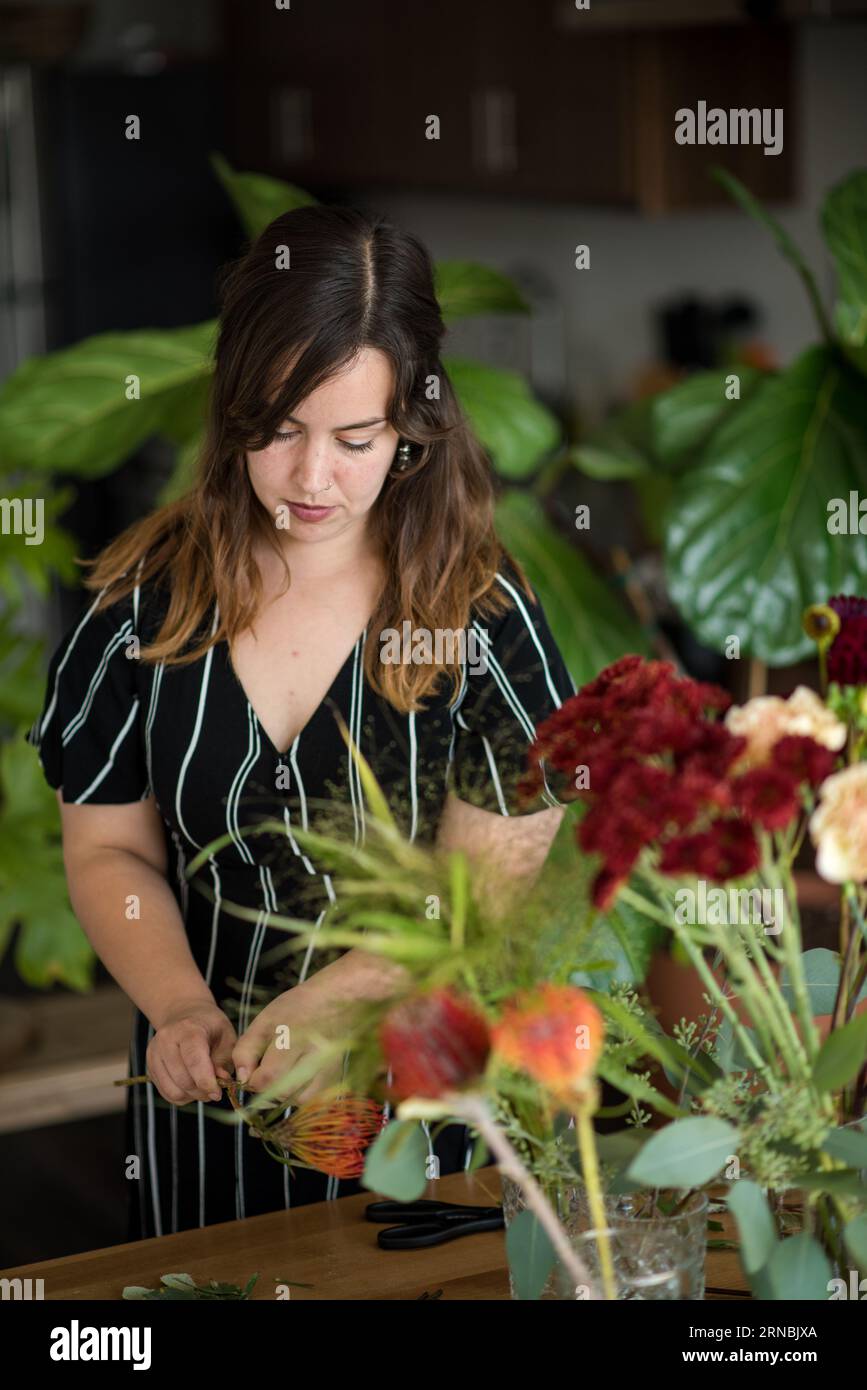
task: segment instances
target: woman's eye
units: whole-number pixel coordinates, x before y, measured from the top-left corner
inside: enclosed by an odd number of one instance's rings
[[[297,434],[297,431],[276,431],[274,437],[276,439],[283,441],[285,441],[293,437]]]
[[[361,453],[366,452],[372,449],[374,445],[374,440],[359,444],[354,444],[347,441],[340,440],[341,445],[350,452],[355,453]]]

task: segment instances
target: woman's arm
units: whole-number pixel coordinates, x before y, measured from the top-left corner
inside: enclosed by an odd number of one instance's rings
[[[292,1069],[309,1048],[305,1032],[346,1031],[354,1004],[388,998],[407,987],[413,977],[402,967],[355,948],[276,999],[258,1014],[233,1050],[237,1078],[249,1081],[250,1090],[263,1090]],[[438,830],[437,845],[442,851],[465,850],[478,875],[478,896],[497,912],[504,913],[513,897],[516,878],[529,885],[541,869],[564,812],[554,809],[512,818],[476,808],[450,795]],[[318,1075],[297,1097],[305,1101],[337,1077],[332,1069]],[[288,1046],[278,1047],[277,1040],[290,1028]]]
[[[161,821],[153,798],[131,804],[67,805],[60,789],[57,794],[61,812],[64,862],[72,908],[95,952],[119,985],[157,1030],[148,1052],[148,1069],[163,1096],[176,1104],[220,1094],[213,1063],[225,1070],[236,1034],[229,1020],[219,1008],[193,958],[179,907],[166,879],[166,853]]]
[[[554,808],[519,816],[505,816],[473,806],[450,794],[440,824],[437,840],[438,847],[445,851],[464,850],[475,867],[478,896],[501,915],[514,895],[516,879],[525,889],[532,885],[541,870],[560,825],[564,812],[563,808]]]

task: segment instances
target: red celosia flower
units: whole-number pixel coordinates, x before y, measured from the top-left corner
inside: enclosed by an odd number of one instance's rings
[[[767,830],[781,829],[795,818],[800,809],[798,786],[791,774],[773,767],[762,767],[749,772],[734,780],[733,789],[735,801],[740,810],[749,820],[757,822]]]
[[[601,1013],[585,993],[574,986],[546,984],[520,994],[506,1004],[501,1018],[491,1031],[495,1053],[505,1062],[524,1071],[557,1095],[564,1096],[579,1090],[582,1080],[592,1073],[603,1044],[604,1024]]]
[[[746,875],[757,868],[760,858],[759,850],[752,827],[739,819],[721,819],[712,823],[709,830],[693,835],[674,837],[663,846],[659,867],[662,872],[673,875],[694,874],[721,882]]]
[[[268,1134],[294,1159],[328,1175],[343,1179],[358,1177],[363,1173],[366,1149],[381,1130],[383,1123],[383,1108],[373,1101],[347,1094],[337,1097],[316,1099],[300,1104],[289,1117],[269,1129]]]
[[[448,990],[443,989],[405,999],[387,1013],[380,1026],[380,1040],[385,1060],[392,1072],[392,1089],[398,1100],[410,1097],[435,1098],[474,1082],[485,1069],[490,1048],[490,1040],[487,1022],[471,1003],[458,997]]]
[[[772,751],[772,762],[774,767],[791,775],[798,784],[805,783],[815,787],[827,778],[833,770],[836,755],[833,751],[819,744],[812,737],[796,735],[787,735],[774,745]]]
[[[828,606],[840,617],[840,629],[828,651],[827,666],[829,679],[842,685],[858,685],[867,684],[867,599],[851,596],[839,596],[828,599]]]

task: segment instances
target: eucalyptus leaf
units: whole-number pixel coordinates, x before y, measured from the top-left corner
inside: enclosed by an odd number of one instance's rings
[[[631,1180],[645,1185],[685,1188],[704,1185],[719,1173],[731,1155],[735,1154],[740,1137],[738,1130],[726,1121],[716,1117],[704,1116],[679,1120],[655,1132],[629,1167],[627,1174]]]
[[[533,1212],[525,1209],[519,1212],[509,1224],[506,1234],[506,1248],[507,1258],[517,1298],[523,1300],[538,1300],[557,1258],[549,1237]]]
[[[855,373],[822,348],[810,349],[782,374],[765,379],[714,434],[699,463],[677,479],[667,520],[666,567],[672,598],[700,641],[721,652],[732,633],[740,638],[741,651],[774,666],[789,665],[815,650],[800,624],[804,608],[838,592],[860,592],[867,584],[867,535],[830,535],[828,504],[855,491],[867,495],[867,393]]]
[[[819,1091],[837,1091],[853,1079],[867,1059],[867,1012],[856,1016],[842,1027],[834,1030],[830,1033],[821,1047],[813,1067],[813,1082]]]
[[[822,1150],[834,1158],[845,1163],[850,1168],[867,1168],[867,1132],[854,1126],[834,1129],[824,1139],[821,1146]]]
[[[778,1243],[778,1239],[773,1216],[764,1193],[758,1185],[750,1180],[741,1178],[734,1182],[727,1195],[727,1204],[737,1223],[741,1244],[741,1261],[745,1272],[750,1278],[767,1265]]]
[[[832,1271],[830,1263],[819,1242],[811,1234],[801,1233],[785,1239],[776,1247],[766,1267],[772,1298],[776,1301],[812,1301],[827,1300]]]
[[[361,1180],[363,1186],[388,1198],[401,1201],[413,1201],[421,1198],[427,1183],[428,1145],[420,1125],[414,1121],[391,1121],[379,1134],[367,1151],[363,1176]]]
[[[834,1006],[840,975],[840,958],[837,953],[825,948],[816,948],[803,953],[802,962],[812,1014],[816,1016],[830,1014]],[[787,1005],[794,1010],[796,1001],[794,989],[790,982],[788,966],[784,966],[780,979],[780,988]]]

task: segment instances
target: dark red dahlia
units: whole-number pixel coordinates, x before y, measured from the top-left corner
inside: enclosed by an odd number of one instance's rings
[[[840,629],[828,651],[827,661],[828,679],[841,685],[858,685],[867,684],[867,599],[853,596],[838,596],[828,599],[828,606],[840,617]]]
[[[748,820],[757,822],[767,830],[781,829],[792,821],[800,811],[801,807],[797,783],[790,773],[774,767],[762,767],[749,772],[735,780],[733,788],[735,803]]]
[[[693,873],[720,882],[744,876],[757,868],[761,856],[752,827],[739,819],[727,818],[715,821],[707,831],[692,835],[674,837],[663,846],[660,864],[661,871],[673,875]]]

